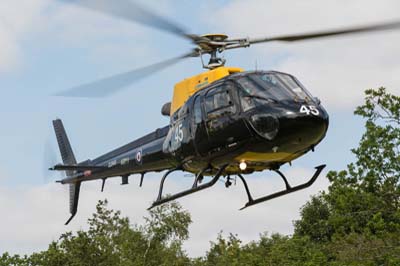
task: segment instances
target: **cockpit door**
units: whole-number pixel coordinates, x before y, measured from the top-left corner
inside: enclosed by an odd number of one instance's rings
[[[202,106],[202,100],[203,96],[200,94],[196,96],[193,102],[193,108],[191,126],[191,131],[194,147],[197,153],[203,156],[207,155],[207,151],[208,139],[207,132],[205,127],[204,112]]]
[[[236,92],[237,94],[236,87],[230,82],[225,82],[209,90],[204,97],[205,125],[208,136],[208,152],[212,154],[220,151],[238,140],[238,131],[235,131],[238,124],[237,114],[239,109],[238,106]]]

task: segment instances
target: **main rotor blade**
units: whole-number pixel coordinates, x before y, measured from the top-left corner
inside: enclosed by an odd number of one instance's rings
[[[74,4],[93,10],[115,17],[120,18],[138,23],[152,27],[161,30],[166,31],[191,40],[194,41],[201,37],[193,34],[188,34],[182,27],[177,25],[177,23],[171,21],[161,16],[156,14],[149,10],[131,1],[127,0],[120,0],[116,1],[108,0],[61,0],[61,1]]]
[[[400,20],[399,21],[387,23],[371,25],[360,27],[356,27],[344,29],[325,31],[310,33],[290,35],[279,36],[268,38],[262,38],[250,39],[249,42],[251,44],[261,43],[275,41],[280,41],[291,42],[304,40],[321,38],[339,35],[354,34],[366,32],[381,31],[400,28]]]
[[[54,95],[58,96],[77,97],[98,98],[107,96],[115,93],[130,85],[139,80],[165,68],[172,65],[185,58],[197,56],[198,55],[195,51],[181,56],[169,59],[155,64],[130,71],[115,75],[92,82],[68,89]]]

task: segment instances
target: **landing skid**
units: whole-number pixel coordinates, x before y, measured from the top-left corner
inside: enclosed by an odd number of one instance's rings
[[[326,165],[322,165],[315,167],[316,170],[314,174],[310,179],[310,180],[302,184],[292,187],[291,187],[284,174],[278,170],[273,170],[281,176],[285,184],[286,188],[286,189],[255,199],[252,197],[246,181],[244,177],[240,174],[238,176],[242,182],[245,188],[246,193],[248,197],[248,202],[239,210],[242,210],[250,206],[273,199],[278,197],[298,191],[306,188],[312,185],[318,177],[323,169],[324,169]]]
[[[203,173],[210,169],[210,167],[207,167],[202,170],[199,174],[197,174],[193,184],[191,188],[187,190],[171,195],[164,197],[162,197],[163,187],[166,177],[171,173],[178,170],[182,170],[179,168],[173,169],[168,171],[163,177],[160,184],[159,194],[157,200],[147,209],[149,210],[157,206],[162,204],[182,197],[196,192],[205,189],[214,185],[218,180],[225,169],[228,165],[225,165],[220,168],[216,174],[209,182],[199,185],[200,182],[203,178]]]
[[[157,199],[148,209],[149,210],[155,207],[165,203],[185,196],[210,187],[214,185],[218,181],[225,169],[229,165],[224,165],[218,170],[216,174],[209,182],[199,185],[199,184],[203,178],[203,174],[211,168],[209,167],[204,168],[200,173],[196,175],[192,188],[186,190],[175,194],[163,197],[163,191],[164,183],[168,175],[175,171],[182,170],[180,167],[167,171],[164,175],[160,183],[159,193]],[[326,165],[322,165],[315,167],[316,171],[309,181],[299,185],[291,187],[284,174],[278,170],[273,170],[280,175],[283,180],[285,184],[286,189],[265,196],[254,199],[251,194],[245,178],[240,174],[237,175],[243,184],[248,198],[248,202],[240,210],[244,209],[250,206],[263,202],[288,194],[304,189],[312,185],[318,177]]]

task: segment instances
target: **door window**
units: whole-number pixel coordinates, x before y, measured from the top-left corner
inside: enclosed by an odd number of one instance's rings
[[[230,85],[223,85],[213,89],[208,92],[205,98],[205,109],[207,114],[207,118],[211,119],[231,113],[235,113],[235,107],[232,100]]]
[[[200,98],[198,95],[195,99],[194,105],[193,110],[194,108],[194,120],[195,124],[198,124],[202,122],[202,116],[201,105]]]

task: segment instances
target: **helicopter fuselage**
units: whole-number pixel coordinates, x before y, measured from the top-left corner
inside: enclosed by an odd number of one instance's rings
[[[194,173],[198,173],[209,165],[211,170],[205,175],[213,175],[220,166],[228,164],[223,174],[246,174],[267,169],[279,169],[280,166],[293,160],[313,149],[324,138],[328,125],[328,114],[316,98],[312,97],[293,76],[275,71],[255,71],[233,74],[219,80],[194,93],[171,117],[170,125],[156,131],[91,161],[86,161],[78,165],[87,165],[89,170],[77,171],[76,175],[63,179],[62,183],[100,179],[116,176],[128,176],[133,174],[177,168]],[[283,82],[284,78],[293,81],[292,88],[287,85],[289,81]],[[286,94],[278,91],[286,89]],[[245,163],[245,167],[240,167],[240,163]],[[267,85],[262,82],[273,82]],[[88,166],[99,167],[92,169]],[[263,92],[270,90],[270,94]]]

